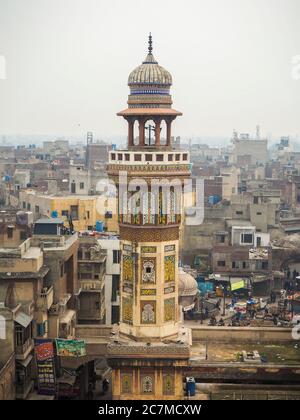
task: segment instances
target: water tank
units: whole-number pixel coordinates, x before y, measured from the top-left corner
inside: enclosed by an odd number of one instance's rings
[[[99,232],[103,232],[104,230],[104,225],[103,221],[96,221],[96,231]]]
[[[221,197],[218,195],[213,195],[209,196],[208,200],[209,204],[213,205],[219,203],[217,202],[221,201]]]
[[[58,211],[54,210],[56,211],[52,211],[51,213],[51,217],[53,218],[57,218],[58,216]]]
[[[16,223],[19,225],[24,226],[33,224],[33,213],[28,211],[18,211],[16,214]]]

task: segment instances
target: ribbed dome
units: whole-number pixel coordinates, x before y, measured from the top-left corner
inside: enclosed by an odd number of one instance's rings
[[[146,58],[143,63],[131,72],[128,79],[128,85],[139,84],[149,84],[168,85],[168,86],[172,85],[172,77],[170,73],[157,63],[152,53],[153,52],[149,52]]]
[[[196,296],[196,295],[198,291],[198,286],[197,282],[193,276],[185,272],[182,267],[179,267],[179,296]]]

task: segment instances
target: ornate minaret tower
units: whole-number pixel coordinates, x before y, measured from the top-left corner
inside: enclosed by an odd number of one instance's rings
[[[109,156],[108,173],[118,186],[119,192],[119,220],[121,247],[121,282],[120,286],[121,308],[118,342],[109,346],[110,361],[114,369],[114,381],[113,390],[114,398],[154,398],[173,398],[182,396],[182,366],[188,361],[189,349],[183,339],[178,298],[179,235],[181,220],[181,205],[183,182],[190,176],[189,153],[181,150],[173,150],[171,132],[172,121],[182,114],[172,108],[172,98],[170,94],[172,79],[170,73],[159,65],[152,53],[152,38],[150,33],[149,39],[148,54],[144,62],[129,75],[128,83],[130,90],[128,101],[128,108],[116,114],[124,117],[128,123],[128,148],[124,150],[112,150]],[[164,125],[165,135],[161,134]]]

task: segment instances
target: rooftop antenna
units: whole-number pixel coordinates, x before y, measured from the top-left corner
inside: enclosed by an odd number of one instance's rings
[[[93,133],[91,132],[87,132],[87,144],[89,144],[93,143]]]
[[[256,127],[256,138],[259,139],[260,139],[260,127],[258,124]]]

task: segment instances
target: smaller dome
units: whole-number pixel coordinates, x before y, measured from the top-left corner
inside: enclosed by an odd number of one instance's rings
[[[179,296],[183,297],[186,296],[196,296],[198,292],[198,286],[197,282],[193,276],[185,272],[182,267],[179,267]]]
[[[170,73],[157,63],[152,53],[152,37],[150,32],[149,38],[149,42],[148,53],[143,63],[132,71],[129,76],[128,81],[128,86],[135,85],[140,85],[151,84],[168,86],[172,86],[172,77]]]
[[[128,85],[137,84],[149,84],[168,85],[172,85],[172,78],[171,74],[156,62],[152,54],[149,53],[143,63],[130,73],[128,80]]]

